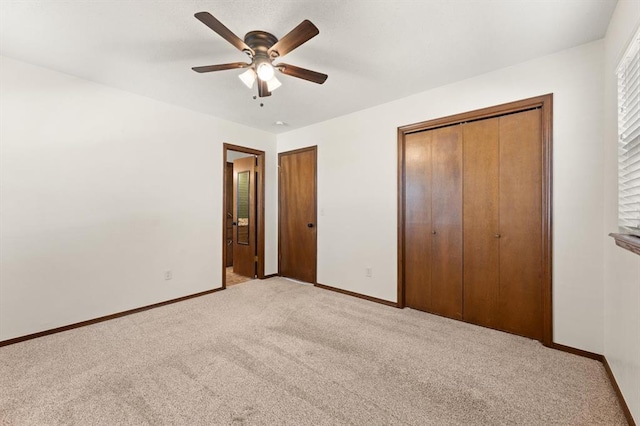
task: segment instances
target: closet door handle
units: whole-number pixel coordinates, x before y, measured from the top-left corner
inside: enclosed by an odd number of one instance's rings
[[[432,232],[433,235],[436,235],[436,231],[434,229]]]
[[[497,233],[493,236],[498,239],[501,238],[501,235]]]

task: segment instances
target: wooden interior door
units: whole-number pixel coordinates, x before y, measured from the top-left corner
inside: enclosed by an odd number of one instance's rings
[[[431,278],[431,312],[456,319],[462,319],[463,309],[463,265],[462,212],[462,137],[460,124],[438,129],[432,131],[432,160],[431,199],[432,221]]]
[[[404,189],[405,187],[404,228],[405,254],[404,259],[405,304],[409,307],[425,311],[431,311],[431,268],[428,262],[431,258],[432,248],[431,191],[431,163],[432,151],[431,141],[433,132],[428,131],[406,134],[404,149],[405,169]]]
[[[256,246],[256,228],[258,223],[256,212],[256,180],[255,165],[257,159],[253,156],[233,160],[233,225],[234,229],[233,248],[233,271],[237,274],[253,278],[256,274],[256,257],[257,253]]]
[[[225,239],[226,243],[225,247],[226,255],[226,267],[233,266],[233,233],[234,229],[233,224],[233,193],[234,195],[233,186],[234,177],[233,168],[233,163],[227,161],[225,171],[226,175],[225,180],[226,188],[225,211],[225,221],[226,225],[225,230]]]
[[[540,340],[543,336],[543,286],[542,189],[542,176],[541,113],[540,108],[500,117],[500,187],[499,191],[500,205],[500,294],[498,310],[500,314],[499,328],[517,334]]]
[[[279,275],[306,282],[316,283],[317,238],[316,223],[316,173],[317,147],[313,147],[279,154]]]
[[[464,236],[464,320],[480,325],[496,328],[498,324],[499,270],[499,232],[499,157],[499,118],[493,118],[463,124],[464,152],[464,222],[463,228]]]

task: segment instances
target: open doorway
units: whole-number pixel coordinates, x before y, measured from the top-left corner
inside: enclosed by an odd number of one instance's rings
[[[223,288],[245,282],[257,278],[264,278],[264,151],[228,144],[223,145],[223,229],[222,284]]]

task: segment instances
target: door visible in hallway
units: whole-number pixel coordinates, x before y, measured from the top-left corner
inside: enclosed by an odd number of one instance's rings
[[[256,206],[256,182],[255,163],[257,159],[253,156],[233,160],[233,230],[234,234],[233,243],[233,271],[237,274],[253,278],[256,274],[256,227],[257,223]]]
[[[317,238],[316,217],[316,175],[317,147],[306,148],[279,154],[279,275],[306,282],[316,283]]]

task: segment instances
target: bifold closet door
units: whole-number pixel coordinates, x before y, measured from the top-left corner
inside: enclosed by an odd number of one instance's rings
[[[500,117],[500,235],[500,294],[498,310],[500,314],[500,329],[539,340],[543,338],[542,307],[543,289],[542,282],[543,267],[542,244],[542,154],[541,131],[541,111],[537,109]]]
[[[405,302],[406,306],[462,320],[462,142],[460,126],[451,126],[407,135],[405,139],[405,239]]]
[[[500,293],[500,232],[499,213],[500,131],[500,118],[493,118],[463,124],[464,152],[464,320],[476,324],[494,328],[500,327],[498,320],[498,300]]]
[[[432,299],[431,294],[431,269],[428,263],[431,256],[431,235],[432,230],[431,213],[431,164],[432,152],[431,147],[432,132],[426,131],[407,135],[405,141],[405,205],[404,209],[405,219],[405,254],[404,258],[405,266],[405,304],[409,307],[425,311],[430,311]]]
[[[431,283],[431,312],[456,319],[462,319],[463,307],[463,281],[462,198],[462,137],[460,124],[433,130],[432,141],[432,247],[431,266],[432,270]]]
[[[540,340],[542,335],[542,154],[540,109],[522,112],[464,124],[464,321],[503,330]]]

